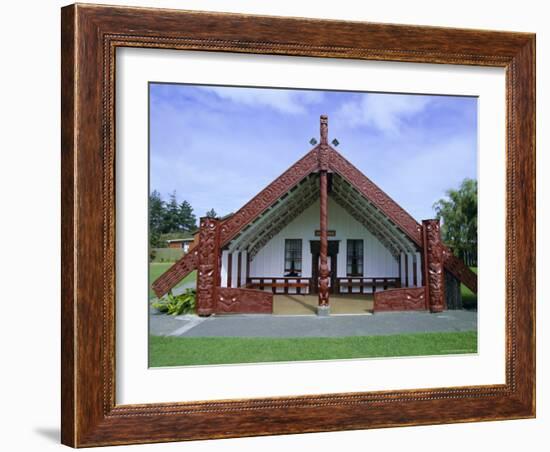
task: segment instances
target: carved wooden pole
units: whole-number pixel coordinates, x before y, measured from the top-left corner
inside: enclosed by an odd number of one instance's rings
[[[327,255],[328,251],[327,228],[327,172],[323,170],[320,174],[320,257],[319,280],[319,306],[324,307],[328,307],[329,303],[329,276],[328,259]]]
[[[442,312],[445,308],[445,283],[443,257],[443,244],[441,240],[440,227],[439,220],[430,219],[422,221],[423,237],[423,244],[424,250],[423,254],[424,264],[424,281],[426,289],[426,297],[428,306],[431,312]]]
[[[321,315],[329,313],[329,287],[328,246],[327,232],[328,226],[328,187],[327,178],[329,151],[327,140],[328,134],[328,116],[322,115],[320,119],[320,138],[319,159],[320,181],[320,243],[319,294],[318,302],[319,306],[318,313]]]
[[[201,316],[208,316],[215,312],[216,305],[216,288],[219,284],[220,272],[220,254],[219,237],[220,235],[219,220],[212,218],[204,217],[200,219],[199,244],[198,266],[197,287],[197,314]]]

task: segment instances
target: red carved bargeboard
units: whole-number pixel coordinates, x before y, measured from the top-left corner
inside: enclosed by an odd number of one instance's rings
[[[262,313],[271,314],[273,311],[273,294],[265,291],[251,289],[218,287],[216,289],[216,313]]]
[[[220,241],[222,246],[226,245],[241,229],[253,220],[282,196],[303,179],[313,172],[317,170],[318,164],[318,147],[316,147],[299,160],[250,201],[246,204],[233,215],[222,223]]]
[[[413,288],[403,288],[391,289],[380,292],[375,292],[374,297],[374,312],[393,311],[426,310],[427,308],[426,304],[425,287],[417,287]]]
[[[159,298],[161,297],[175,286],[181,279],[194,270],[198,268],[198,260],[199,248],[198,246],[185,255],[170,268],[171,271],[166,272],[154,281],[152,287],[155,293]]]
[[[330,160],[330,169],[337,173],[349,182],[367,199],[375,206],[379,209],[408,236],[420,247],[422,244],[422,230],[420,225],[401,207],[391,198],[344,157],[331,147]]]
[[[455,256],[449,248],[444,246],[443,249],[443,255],[445,268],[474,293],[477,294],[477,274],[472,271],[463,261]]]
[[[318,170],[318,151],[319,145],[310,151],[233,215],[221,223],[220,228],[220,246],[224,246],[242,230],[242,229],[293,187],[306,177]],[[189,273],[192,269],[180,262],[186,257],[184,256],[159,279],[158,288],[155,292],[160,297],[169,290]],[[163,280],[168,281],[172,281],[172,285],[163,283]],[[202,245],[198,244],[196,250]]]

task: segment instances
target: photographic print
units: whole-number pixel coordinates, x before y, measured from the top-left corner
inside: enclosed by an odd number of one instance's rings
[[[477,353],[477,210],[478,98],[471,96],[460,96],[180,84],[150,82],[149,88],[149,233],[148,254],[149,366],[156,367],[465,354]]]

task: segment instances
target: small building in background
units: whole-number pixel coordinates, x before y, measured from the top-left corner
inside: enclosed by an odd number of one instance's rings
[[[183,253],[187,253],[191,247],[192,243],[194,242],[195,238],[193,234],[188,234],[190,235],[180,238],[171,239],[167,240],[168,248],[175,249],[183,249]]]

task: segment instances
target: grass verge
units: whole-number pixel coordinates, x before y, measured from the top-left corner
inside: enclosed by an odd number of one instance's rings
[[[411,356],[477,353],[477,332],[473,332],[425,333],[379,336],[355,336],[330,338],[326,337],[302,338],[216,337],[171,337],[149,336],[149,367],[219,364],[249,363],[361,358]]]

